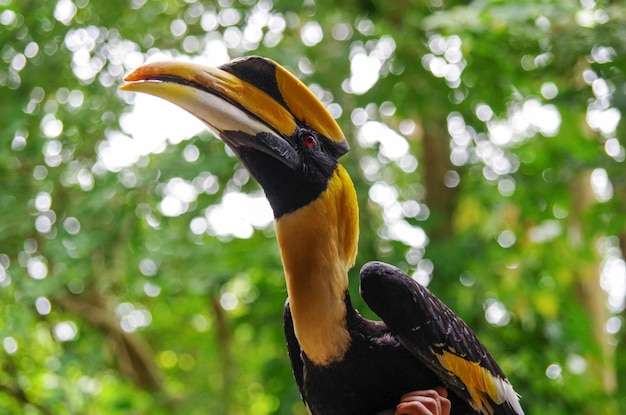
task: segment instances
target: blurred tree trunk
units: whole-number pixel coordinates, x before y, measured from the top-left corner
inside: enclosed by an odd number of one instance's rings
[[[453,232],[451,219],[454,213],[456,188],[446,186],[445,181],[446,174],[451,168],[449,149],[449,140],[447,134],[446,119],[439,114],[426,114],[422,121],[424,131],[423,138],[423,154],[422,158],[423,174],[423,183],[426,190],[425,201],[430,210],[430,222],[429,237],[438,240],[447,240],[451,238]]]
[[[230,406],[233,401],[233,393],[232,386],[234,383],[235,364],[233,360],[231,351],[232,345],[231,331],[227,315],[221,305],[219,291],[211,294],[210,305],[211,312],[214,316],[216,324],[216,332],[215,334],[220,357],[221,391],[222,389],[220,402],[224,405],[223,409],[224,413],[232,413],[234,409]]]
[[[615,348],[611,344],[611,335],[605,331],[606,323],[610,316],[606,303],[606,295],[600,284],[600,268],[601,258],[598,253],[596,245],[599,236],[591,237],[585,237],[585,233],[590,233],[588,229],[585,229],[584,220],[586,214],[596,202],[591,186],[591,171],[583,171],[571,182],[571,188],[573,204],[569,224],[569,238],[573,250],[580,259],[580,263],[574,269],[576,285],[583,306],[588,312],[592,329],[591,333],[599,351],[599,357],[590,362],[588,366],[593,378],[601,380],[604,391],[607,395],[611,395],[617,390],[617,376],[615,362]]]
[[[622,352],[616,354],[617,389],[617,396],[626,397],[626,352],[623,351],[626,346],[626,331],[623,326],[626,324],[626,308],[623,309],[621,314],[622,322],[621,321],[622,327],[619,333],[616,337],[617,346],[618,350],[622,350]],[[626,228],[619,236],[619,242],[623,259],[626,260]],[[626,186],[620,186],[621,193],[619,195],[622,201],[623,206],[626,206]]]

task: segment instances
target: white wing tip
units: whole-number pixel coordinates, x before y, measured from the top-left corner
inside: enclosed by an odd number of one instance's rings
[[[499,404],[505,404],[511,407],[516,414],[520,415],[524,415],[524,412],[521,406],[519,401],[520,395],[516,393],[511,384],[505,379],[494,377],[494,382],[498,391],[498,397],[500,397],[500,402],[496,402]]]

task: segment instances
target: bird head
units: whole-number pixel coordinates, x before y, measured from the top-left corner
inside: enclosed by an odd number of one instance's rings
[[[219,67],[210,67],[184,62],[156,62],[141,66],[126,76],[122,90],[145,93],[165,99],[183,108],[201,120],[226,143],[263,189],[270,203],[277,222],[317,201],[316,209],[307,209],[307,217],[298,217],[299,226],[287,226],[293,233],[306,222],[333,228],[344,261],[351,266],[354,261],[358,234],[358,214],[352,181],[337,160],[350,149],[345,137],[337,123],[325,107],[304,84],[284,68],[271,60],[259,57],[248,57],[235,60]]]
[[[339,126],[323,105],[303,83],[281,66],[265,58],[250,57],[235,60],[217,68],[181,62],[164,62],[150,63],[135,70],[126,77],[127,84],[121,90],[147,93],[167,100],[183,108],[203,121],[228,145],[263,188],[277,218],[310,203],[325,189],[337,166],[337,159],[349,150],[349,146]]]

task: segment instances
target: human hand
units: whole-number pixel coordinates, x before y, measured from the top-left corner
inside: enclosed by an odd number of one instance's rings
[[[450,415],[451,403],[447,398],[448,394],[445,388],[440,387],[431,390],[417,391],[403,395],[400,402],[396,408],[395,415]]]

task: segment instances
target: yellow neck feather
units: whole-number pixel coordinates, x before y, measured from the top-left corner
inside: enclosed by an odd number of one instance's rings
[[[347,271],[353,266],[356,257],[358,240],[358,208],[354,186],[343,166],[339,165],[329,181],[328,188],[313,202],[291,213],[282,216],[276,222],[276,233],[281,253],[296,336],[304,352],[315,364],[326,365],[341,358],[351,343],[346,327],[346,317],[345,296],[348,289]]]

